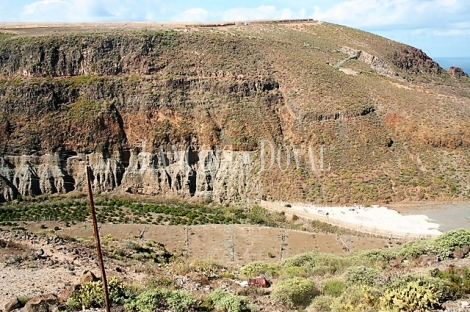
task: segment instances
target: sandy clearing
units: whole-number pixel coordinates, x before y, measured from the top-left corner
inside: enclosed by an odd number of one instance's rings
[[[341,227],[365,233],[377,235],[411,239],[415,238],[430,238],[438,236],[443,233],[439,230],[439,224],[431,222],[426,215],[403,215],[394,210],[374,205],[371,207],[356,206],[344,207],[340,206],[330,207],[318,207],[301,203],[292,204],[291,207],[286,207],[286,204],[281,202],[270,202],[262,201],[261,205],[268,209],[278,211],[283,211],[287,214],[295,214],[300,217],[310,220],[317,220]]]

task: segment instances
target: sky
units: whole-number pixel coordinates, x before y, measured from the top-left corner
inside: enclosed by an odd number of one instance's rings
[[[173,22],[247,21],[251,20],[311,18],[357,28],[377,34],[387,38],[408,44],[421,49],[433,58],[446,57],[470,57],[470,0],[302,0],[270,0],[266,1],[248,0],[229,1],[217,0],[212,1],[176,0],[169,1],[155,0],[0,0],[0,22],[115,22],[148,21]]]

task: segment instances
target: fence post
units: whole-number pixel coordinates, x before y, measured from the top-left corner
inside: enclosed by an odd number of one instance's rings
[[[90,205],[90,211],[92,218],[94,234],[99,264],[102,276],[103,289],[106,308],[106,312],[110,312],[110,305],[109,298],[107,281],[106,277],[104,264],[102,256],[100,240],[99,233],[96,216],[94,203],[90,179],[90,170],[89,166],[86,166],[86,174],[88,193]]]

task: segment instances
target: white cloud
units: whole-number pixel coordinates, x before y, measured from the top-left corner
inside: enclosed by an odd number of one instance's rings
[[[306,14],[305,9],[295,12],[290,9],[286,8],[282,9],[278,9],[274,6],[260,6],[256,8],[235,8],[224,11],[221,15],[221,19],[225,21],[236,21],[257,20],[280,19],[285,19],[304,18]]]
[[[340,2],[325,9],[315,7],[312,18],[345,25],[373,32],[382,36],[417,47],[434,56],[444,56],[467,55],[470,47],[468,38],[470,37],[470,1],[466,0],[341,0]]]
[[[23,20],[28,21],[46,22],[59,21],[70,21],[74,22],[83,21],[90,21],[102,19],[111,18],[112,14],[108,11],[104,5],[91,0],[40,0],[24,6],[21,16]]]
[[[176,21],[185,22],[199,22],[206,21],[209,17],[209,13],[207,10],[200,8],[193,8],[184,11],[172,17],[172,20]]]
[[[440,31],[438,30],[433,31],[432,34],[435,36],[442,37],[446,37],[465,36],[470,36],[470,28],[468,29],[452,29]]]
[[[21,14],[21,21],[42,22],[80,22],[103,21],[122,21],[147,20],[158,14],[162,10],[163,6],[161,0],[144,0],[140,1],[128,0],[103,0],[99,1],[93,0],[39,0],[27,5],[23,7]]]
[[[26,17],[34,17],[34,16],[38,17],[42,16],[41,20],[46,17],[44,15],[48,13],[53,12],[54,10],[58,13],[64,10],[71,10],[71,3],[67,1],[57,0],[44,0],[40,1],[34,2],[25,6],[23,10],[22,15]],[[57,15],[53,17],[57,18]]]
[[[364,0],[347,0],[339,3],[325,10],[316,7],[312,18],[332,22],[373,31],[382,30],[411,29],[440,29],[451,30],[457,25],[467,21],[470,14],[470,2],[467,0]]]

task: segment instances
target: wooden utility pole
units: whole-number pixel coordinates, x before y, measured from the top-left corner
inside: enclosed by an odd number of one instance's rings
[[[98,259],[99,264],[101,272],[103,286],[104,296],[106,308],[106,312],[110,312],[110,305],[109,298],[107,281],[104,264],[102,254],[99,234],[96,216],[94,203],[91,185],[90,178],[90,169],[88,165],[86,167],[86,177],[87,181],[88,193],[90,205],[90,211],[92,218],[94,234],[95,242],[97,251]]]

